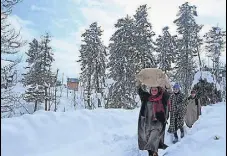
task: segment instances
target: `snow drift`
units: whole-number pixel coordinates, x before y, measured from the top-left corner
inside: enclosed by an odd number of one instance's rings
[[[2,156],[85,156],[89,155],[96,156],[147,156],[147,151],[139,151],[137,145],[137,127],[138,109],[132,110],[113,110],[97,109],[92,111],[86,110],[79,110],[65,113],[61,112],[47,112],[41,111],[37,112],[32,115],[25,115],[18,117],[2,119],[2,128],[1,132],[2,138]],[[187,129],[185,138],[181,139],[179,143],[171,145],[170,138],[171,137],[167,132],[166,137],[166,143],[170,146],[168,150],[169,152],[168,156],[200,156],[204,155],[209,156],[217,155],[221,156],[225,156],[226,120],[226,103],[220,103],[210,106],[202,107],[202,115],[198,121],[195,124],[191,130]],[[216,136],[220,137],[219,140],[212,139]],[[163,151],[159,151],[160,155]]]

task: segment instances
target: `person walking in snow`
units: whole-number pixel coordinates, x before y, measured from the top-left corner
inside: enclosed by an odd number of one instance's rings
[[[184,101],[184,95],[180,90],[180,85],[176,83],[173,87],[173,93],[170,97],[170,107],[171,105],[170,112],[170,123],[169,127],[168,132],[174,135],[172,142],[175,143],[179,140],[178,139],[177,130],[180,129],[181,133],[181,138],[185,137],[184,136],[184,127],[183,129],[184,122],[184,118],[186,110],[186,105]]]
[[[187,105],[186,113],[185,118],[185,122],[188,127],[191,128],[194,123],[198,120],[199,116],[200,114],[201,116],[201,110],[200,99],[196,96],[196,92],[193,90],[192,89],[191,94],[187,99],[186,105]]]
[[[168,147],[164,142],[164,136],[167,118],[168,118],[169,111],[168,113],[169,106],[168,108],[169,98],[170,96],[166,90],[160,87],[151,87],[149,92],[143,90],[140,82],[137,82],[138,92],[139,95],[141,100],[141,106],[139,115],[138,126],[138,141],[139,149],[142,150],[147,150],[149,154],[149,156],[158,156],[158,149],[165,149]]]

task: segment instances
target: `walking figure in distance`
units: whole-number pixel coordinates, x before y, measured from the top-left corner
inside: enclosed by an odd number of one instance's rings
[[[173,87],[173,93],[170,97],[170,107],[171,105],[170,112],[170,123],[168,131],[169,133],[173,134],[173,138],[172,142],[174,143],[178,142],[178,136],[177,132],[179,128],[181,133],[181,138],[185,137],[184,136],[184,127],[183,129],[184,122],[184,118],[186,110],[186,105],[184,101],[184,95],[181,91],[180,89],[180,85],[176,83]]]

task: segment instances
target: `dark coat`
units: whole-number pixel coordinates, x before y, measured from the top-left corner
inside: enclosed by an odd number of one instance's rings
[[[164,107],[165,112],[163,113],[161,112],[156,114],[157,121],[152,121],[152,102],[149,101],[149,97],[152,95],[150,93],[143,91],[141,87],[138,89],[138,93],[140,97],[141,101],[141,108],[139,113],[138,128],[138,141],[139,149],[142,150],[150,150],[156,152],[158,152],[158,148],[160,148],[161,144],[164,143],[164,136],[166,121],[168,117],[167,115],[168,113],[168,106],[169,94],[165,91],[164,93],[161,89],[160,92],[163,92],[161,100]]]
[[[171,109],[170,114],[170,123],[168,131],[169,133],[173,133],[177,132],[178,129],[183,128],[184,122],[184,118],[186,111],[186,104],[184,96],[184,94],[180,92],[176,93],[175,93],[171,95],[170,100]]]

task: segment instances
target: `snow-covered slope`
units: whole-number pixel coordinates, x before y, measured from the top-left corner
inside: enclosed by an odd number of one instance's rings
[[[1,134],[2,138],[1,142],[2,156],[89,156],[147,156],[147,151],[139,151],[137,145],[137,127],[138,109],[132,110],[111,110],[97,109],[92,111],[86,110],[78,110],[71,112],[56,112],[58,113],[38,111],[32,115],[25,115],[18,117],[2,119],[2,125]],[[187,129],[187,135],[178,143],[174,145],[171,145],[170,140],[170,135],[166,133],[166,142],[169,146],[170,144],[168,156],[212,156],[216,155],[221,156],[225,156],[226,128],[226,103],[219,103],[214,105],[203,107],[202,112],[203,114],[191,130]],[[220,140],[214,140],[213,136],[220,136]],[[163,151],[159,151],[160,155]]]

